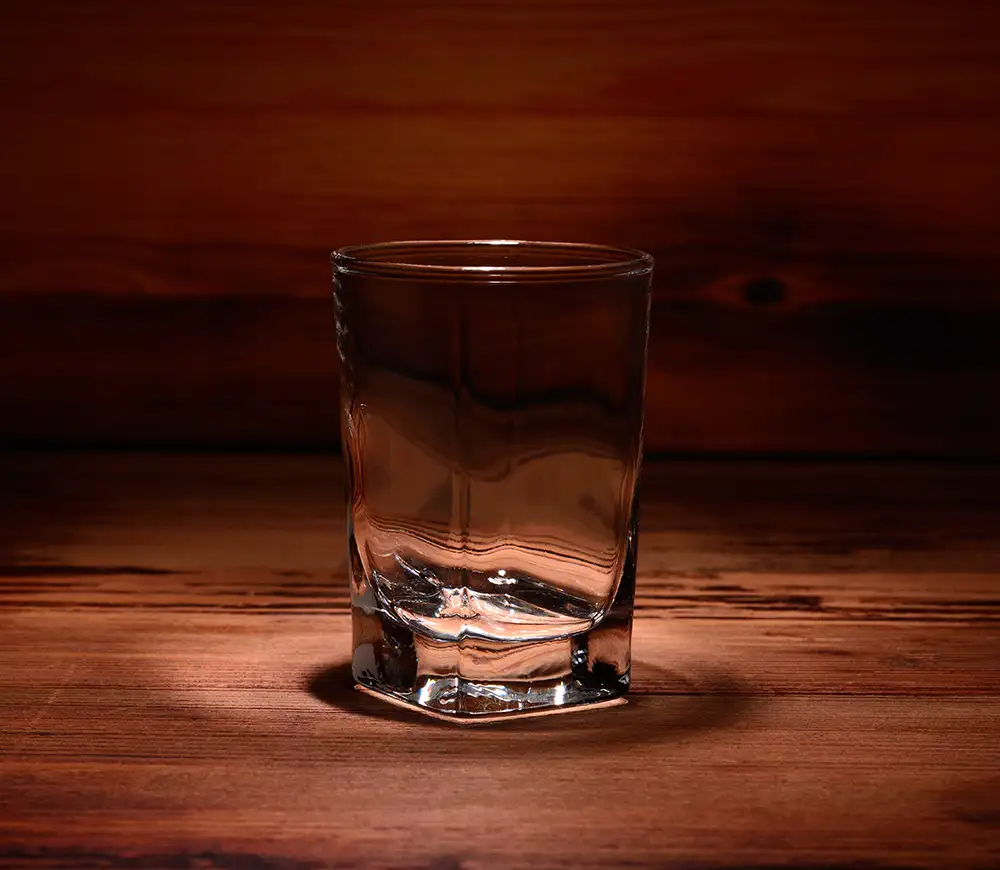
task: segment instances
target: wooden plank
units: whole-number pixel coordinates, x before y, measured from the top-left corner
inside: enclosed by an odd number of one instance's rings
[[[305,0],[283,5],[280,16],[265,2],[245,3],[239,16],[223,4],[142,8],[116,0],[77,7],[49,1],[20,7],[11,15],[0,77],[12,135],[4,141],[5,233],[133,242],[315,246],[417,234],[596,237],[659,248],[692,243],[727,247],[779,243],[782,252],[857,250],[994,254],[992,197],[1000,183],[994,160],[1000,117],[995,96],[1000,79],[993,3],[840,4],[835,15],[821,3],[632,4],[625,11],[595,3],[509,4],[486,11],[440,1],[413,11],[406,3],[371,3],[348,12]]]
[[[332,445],[338,430],[327,397],[336,383],[329,324],[327,252],[335,244],[403,237],[553,237],[625,243],[647,248],[659,257],[646,441],[653,451],[834,452],[988,455],[1000,445],[1000,413],[988,399],[998,375],[996,201],[1000,193],[1000,53],[993,37],[1000,12],[989,2],[799,3],[679,3],[515,2],[485,9],[448,2],[335,5],[295,0],[277,9],[266,3],[137,5],[118,0],[73,4],[44,0],[11,7],[0,53],[0,86],[7,134],[0,143],[0,337],[6,360],[0,371],[0,437],[7,441],[146,445]]]
[[[375,702],[350,688],[340,463],[335,457],[7,454],[0,466],[0,864],[11,867],[275,868],[368,867],[771,867],[988,868],[1000,861],[1000,755],[999,471],[976,466],[731,463],[653,464],[646,471],[632,701],[623,709],[461,731]]]
[[[61,747],[59,716],[71,704],[54,701],[22,756],[5,765],[5,786],[18,800],[0,824],[6,866],[275,867],[585,867],[674,865],[698,868],[859,866],[989,868],[996,862],[995,799],[996,702],[952,700],[935,703],[934,723],[927,723],[926,701],[781,699],[746,710],[737,701],[703,709],[696,699],[642,698],[617,712],[579,716],[573,729],[545,724],[472,731],[459,742],[452,728],[386,718],[367,702],[350,694],[343,712],[301,693],[294,704],[275,703],[274,692],[206,691],[210,699],[164,711],[148,696],[126,699],[135,721],[110,734],[90,729]],[[638,764],[653,774],[637,781],[625,773]],[[239,695],[248,706],[226,709],[227,699]],[[149,730],[156,728],[158,747],[151,752]],[[928,766],[926,758],[944,754],[947,760]],[[80,744],[94,747],[86,754],[73,751]],[[199,715],[210,704],[212,718]]]
[[[989,574],[1000,562],[1000,470],[994,465],[920,463],[682,462],[647,462],[643,470],[641,520],[643,575],[648,581],[723,582],[723,573],[859,575],[901,571],[922,590],[942,574]],[[48,565],[54,578],[63,564],[96,571],[103,566],[132,565],[155,571],[281,571],[326,573],[344,570],[342,460],[336,456],[22,452],[0,453],[1,554],[9,573]]]
[[[732,304],[665,302],[654,306],[647,397],[646,447],[650,451],[782,453],[813,452],[992,457],[1000,441],[1000,404],[990,400],[1000,375],[1000,309],[974,308],[947,312],[931,307],[810,306],[777,311]],[[69,294],[0,296],[0,337],[6,360],[0,371],[0,439],[7,442],[165,447],[177,446],[331,448],[338,442],[338,389],[332,301],[267,294],[248,296],[106,296]]]

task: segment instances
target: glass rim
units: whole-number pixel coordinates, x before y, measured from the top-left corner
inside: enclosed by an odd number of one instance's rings
[[[631,276],[649,273],[654,267],[654,257],[639,249],[589,243],[492,239],[469,240],[425,240],[395,241],[346,246],[334,250],[331,257],[335,274],[381,277],[401,277],[426,279],[507,280],[580,280]],[[489,248],[502,248],[565,255],[571,262],[555,265],[432,263],[414,261],[413,254],[423,251],[479,251]]]

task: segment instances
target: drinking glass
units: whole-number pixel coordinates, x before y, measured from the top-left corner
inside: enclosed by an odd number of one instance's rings
[[[333,254],[337,339],[341,365],[341,428],[347,474],[349,563],[353,627],[353,676],[359,685],[396,701],[462,720],[566,708],[619,698],[628,690],[637,544],[637,486],[640,469],[652,258],[640,251],[585,244],[500,241],[399,242],[343,248]]]

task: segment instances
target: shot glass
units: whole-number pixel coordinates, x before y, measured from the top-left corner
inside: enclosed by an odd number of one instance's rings
[[[641,458],[652,257],[640,251],[585,244],[507,241],[415,241],[340,248],[333,255],[337,342],[341,365],[341,426],[348,495],[348,542],[353,631],[353,676],[359,685],[395,701],[463,721],[579,707],[622,697],[628,689],[637,546],[637,497]]]

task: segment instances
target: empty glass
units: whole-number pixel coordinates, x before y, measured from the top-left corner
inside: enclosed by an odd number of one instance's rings
[[[618,698],[628,689],[637,539],[637,485],[640,467],[652,257],[639,251],[580,244],[497,241],[392,242],[338,250],[333,255],[338,346],[341,360],[342,443],[346,462],[355,680],[364,687],[429,711],[461,718],[560,708]]]

